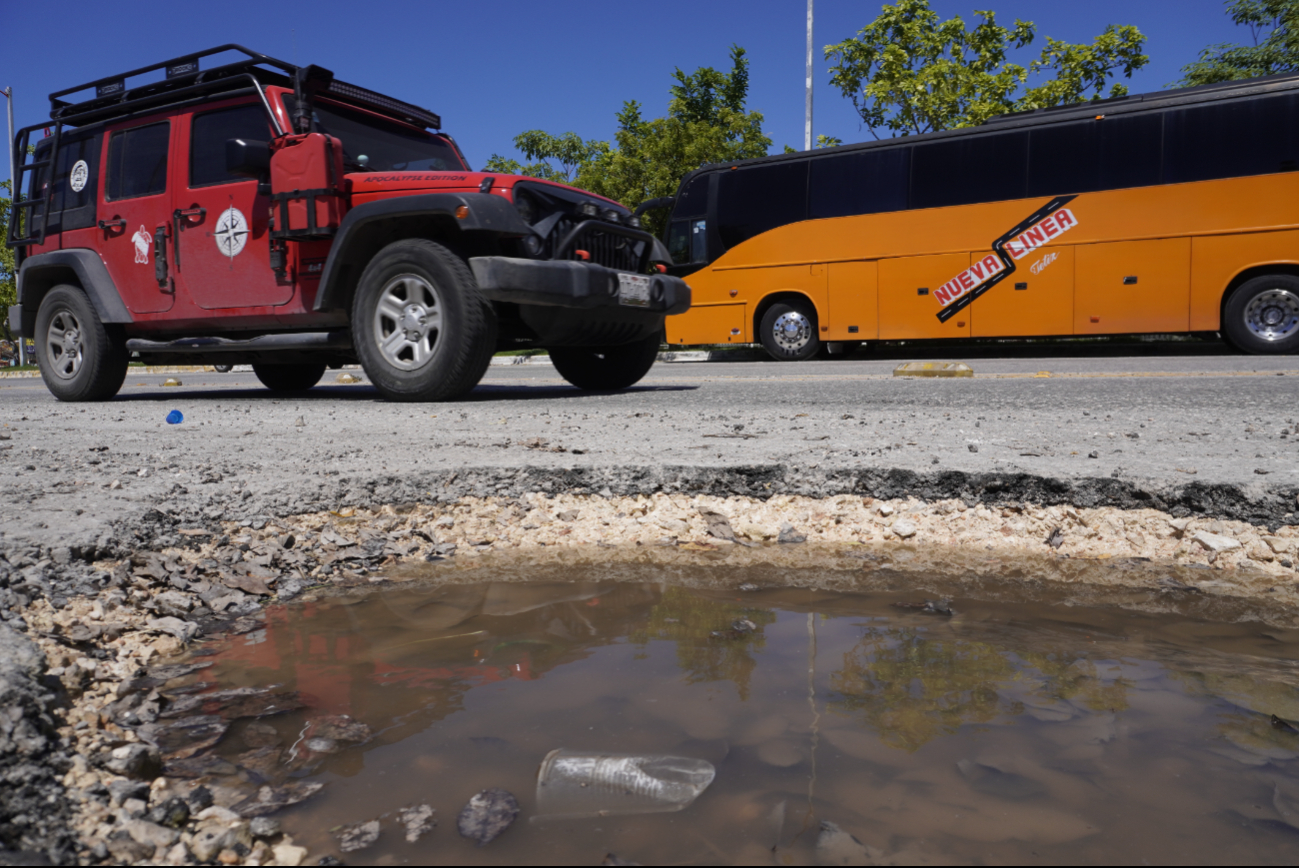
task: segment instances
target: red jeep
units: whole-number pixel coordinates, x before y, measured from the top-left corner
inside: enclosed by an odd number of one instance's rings
[[[51,123],[20,130],[13,144],[18,167],[8,245],[18,247],[18,304],[8,310],[11,331],[35,338],[42,377],[60,400],[105,400],[120,390],[129,360],[170,364],[251,364],[262,383],[276,391],[302,391],[318,383],[327,368],[359,362],[381,394],[393,400],[426,401],[455,398],[474,388],[497,350],[545,347],[562,377],[583,390],[621,390],[643,378],[655,360],[665,317],[689,309],[690,289],[664,271],[672,262],[665,248],[621,204],[571,187],[524,177],[472,172],[437,114],[341,81],[319,66],[301,68],[231,44],[51,94]],[[28,139],[41,128],[46,132],[29,158]]]

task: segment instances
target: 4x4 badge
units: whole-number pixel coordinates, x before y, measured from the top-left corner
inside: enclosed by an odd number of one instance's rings
[[[217,245],[222,254],[233,260],[244,249],[249,231],[247,222],[243,214],[236,208],[232,206],[222,213],[218,219],[213,234]]]

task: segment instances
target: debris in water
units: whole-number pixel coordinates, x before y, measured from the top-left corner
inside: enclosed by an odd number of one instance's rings
[[[1175,578],[1171,577],[1162,577],[1158,580],[1159,590],[1163,592],[1196,593],[1202,593],[1201,588],[1186,584]]]
[[[1044,543],[1054,549],[1059,549],[1062,545],[1064,541],[1064,536],[1061,527],[1055,527],[1050,533]]]
[[[976,791],[1002,798],[1014,800],[1021,800],[1046,793],[1046,789],[1041,783],[1015,773],[1003,771],[997,768],[968,760],[957,761],[958,769]]]
[[[759,590],[761,588],[757,584],[751,583],[742,583],[738,589],[743,592],[751,592]]]
[[[301,782],[291,781],[279,787],[262,786],[255,798],[247,799],[234,806],[234,810],[243,817],[249,818],[268,815],[286,807],[303,801],[323,788],[324,784],[316,782]]]
[[[724,630],[718,630],[710,632],[710,638],[717,639],[738,639],[756,631],[758,627],[752,620],[740,618],[733,621],[729,628]]]
[[[475,795],[463,808],[457,818],[457,826],[460,836],[476,840],[480,846],[486,845],[507,829],[516,819],[521,809],[515,797],[509,792],[499,788],[489,788]]]
[[[537,785],[537,807],[539,814],[553,818],[569,818],[680,811],[691,804],[713,781],[716,772],[712,764],[700,759],[672,756],[587,753],[557,749],[548,754],[541,764]]]
[[[425,803],[417,806],[409,806],[401,809],[399,813],[399,820],[405,827],[405,838],[408,843],[413,843],[432,830],[437,824],[434,814],[435,810]]]
[[[1277,730],[1291,734],[1299,734],[1299,728],[1273,714],[1270,717],[1270,722],[1272,727]]]
[[[913,609],[917,609],[924,613],[935,614],[946,616],[951,616],[955,614],[954,610],[950,607],[950,601],[939,601],[927,600],[922,603],[898,602],[892,604],[894,608]]]
[[[842,829],[832,822],[823,819],[821,823],[821,830],[816,842],[817,863],[824,865],[867,865],[878,864],[883,852],[864,844],[854,836]]]
[[[339,843],[339,847],[342,852],[351,852],[363,849],[372,845],[379,839],[381,827],[378,819],[366,822],[341,826],[331,830]]]

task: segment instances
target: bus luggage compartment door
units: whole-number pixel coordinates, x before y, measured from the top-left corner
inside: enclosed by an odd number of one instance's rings
[[[942,307],[933,292],[969,267],[971,262],[971,253],[960,253],[910,257],[882,260],[879,264],[879,339],[886,340],[932,338],[968,338],[972,333],[970,325],[977,301],[944,323],[936,318]]]
[[[1075,334],[1097,334],[1183,332],[1189,329],[1190,274],[1190,238],[1179,238],[1080,245],[1076,249]]]
[[[668,343],[678,345],[731,343],[744,343],[748,337],[746,333],[746,304],[740,303],[723,304],[694,304],[686,315],[666,317],[665,325]]]
[[[973,325],[973,336],[985,337],[1071,335],[1074,329],[1074,250],[1072,246],[1048,247],[1033,252],[1016,263],[1016,270],[974,302],[971,307],[977,311]]]
[[[878,309],[878,263],[874,261],[856,261],[829,263],[827,303],[828,311],[827,322],[823,322],[822,339],[828,341],[874,340],[878,335],[877,313]]]

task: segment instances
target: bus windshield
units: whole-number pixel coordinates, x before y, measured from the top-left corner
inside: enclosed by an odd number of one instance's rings
[[[323,100],[312,102],[313,129],[338,138],[342,142],[345,166],[351,171],[462,171],[467,169],[453,145],[443,137],[368,113]],[[296,105],[294,96],[286,94],[284,102],[291,118]]]

